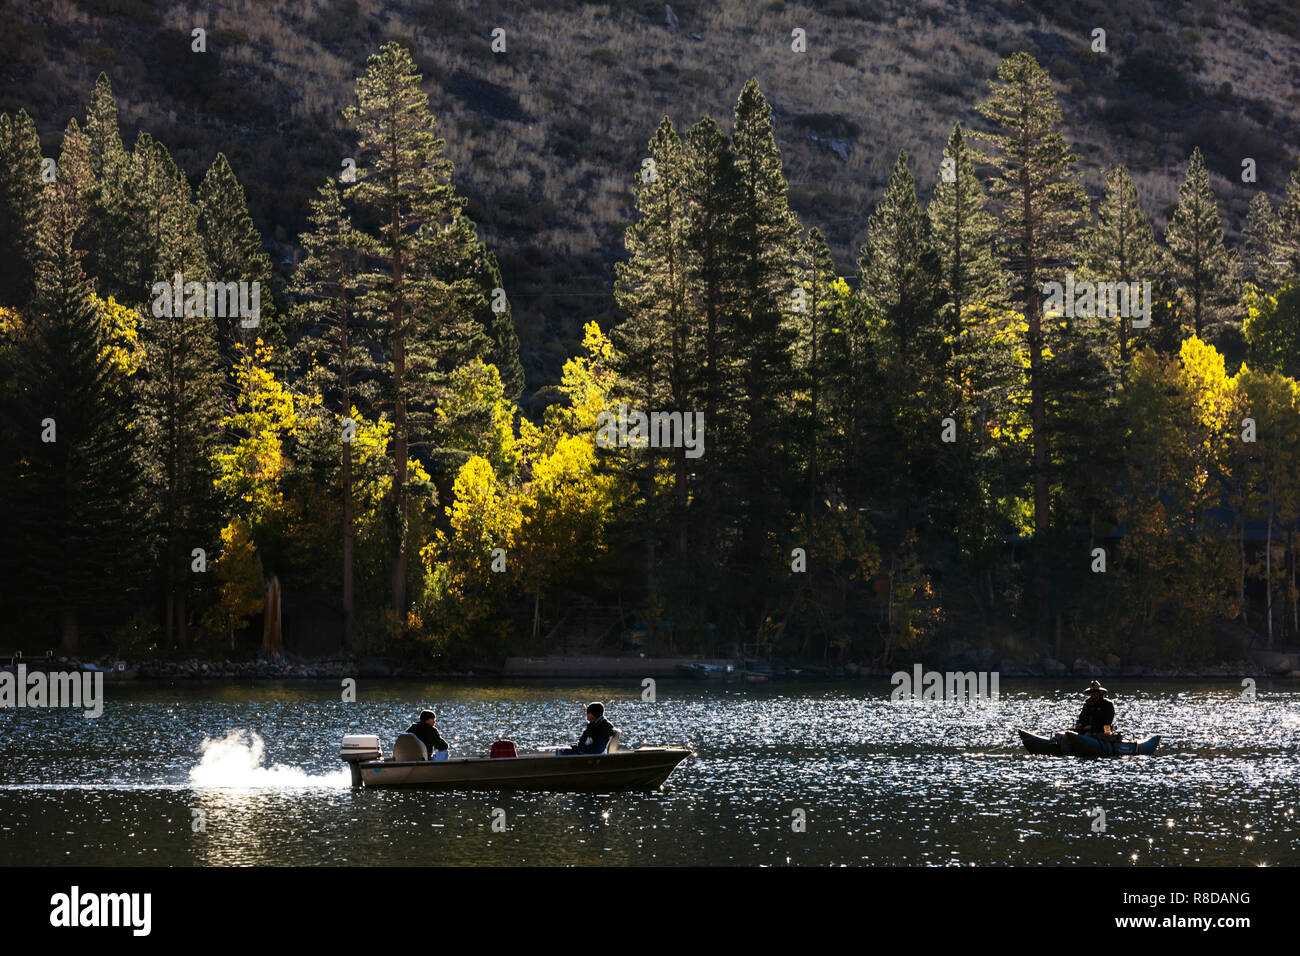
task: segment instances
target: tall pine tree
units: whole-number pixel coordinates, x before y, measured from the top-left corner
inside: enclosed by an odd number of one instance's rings
[[[735,326],[733,348],[738,367],[745,443],[741,458],[728,464],[739,471],[740,573],[747,576],[746,614],[751,618],[767,597],[761,571],[768,563],[767,536],[785,524],[786,506],[794,490],[791,460],[798,412],[791,403],[793,326],[788,317],[797,270],[799,225],[788,204],[787,187],[772,127],[772,109],[752,78],[739,95],[731,144],[737,176],[737,204],[733,228],[737,273]]]
[[[740,403],[737,356],[738,251],[733,231],[739,204],[739,178],[729,142],[715,120],[705,116],[688,131],[683,147],[686,199],[686,264],[691,313],[698,329],[701,369],[699,408],[704,414],[708,450],[692,464],[696,477],[691,512],[692,532],[697,543],[685,564],[686,588],[695,593],[697,604],[717,603],[706,598],[718,592],[716,568],[729,566],[735,547],[734,536],[724,532],[723,513],[738,496],[739,471],[725,465],[742,459],[746,438],[737,411]]]
[[[1068,260],[1083,224],[1087,198],[1073,168],[1077,159],[1060,129],[1061,113],[1048,75],[1030,54],[1020,52],[1001,62],[988,99],[977,108],[995,127],[994,132],[983,136],[991,148],[990,160],[997,169],[989,191],[1002,208],[1002,226],[998,237],[1007,266],[1014,275],[1013,299],[1023,308],[1028,344],[1033,466],[1033,507],[1035,536],[1046,535],[1051,523],[1051,500],[1042,283],[1060,275],[1060,264]],[[1048,623],[1047,581],[1040,556],[1039,566],[1035,572],[1040,630]]]
[[[993,238],[997,228],[997,219],[987,211],[985,193],[974,170],[974,157],[966,145],[961,124],[956,124],[944,149],[944,163],[927,212],[930,220],[932,240],[939,262],[940,272],[947,303],[949,334],[955,334],[960,331],[962,310],[971,303],[982,302],[995,306],[1006,299],[1006,277],[993,254]]]
[[[829,389],[834,395],[837,373],[842,371],[835,360],[843,358],[843,333],[834,324],[840,302],[836,289],[838,278],[834,261],[824,235],[815,227],[809,231],[804,250],[805,274],[801,286],[803,291],[802,308],[796,317],[800,325],[800,357],[798,363],[808,395],[805,431],[807,453],[807,501],[806,524],[809,542],[814,540],[818,494],[821,480],[819,453],[832,429],[825,393]]]
[[[409,466],[413,435],[412,413],[427,412],[431,424],[437,378],[450,372],[443,351],[472,325],[472,317],[452,307],[467,291],[471,279],[463,275],[448,280],[444,264],[467,259],[475,237],[451,182],[452,164],[444,155],[444,142],[435,135],[435,123],[409,50],[393,41],[368,60],[366,72],[357,82],[357,104],[345,112],[358,131],[359,157],[356,182],[347,188],[346,197],[374,228],[358,235],[371,267],[359,277],[364,288],[357,306],[387,324],[390,362],[387,384],[394,426],[392,506],[392,596],[399,627],[405,627],[410,508]]]
[[[1104,280],[1119,283],[1157,282],[1162,269],[1162,253],[1155,240],[1153,226],[1142,210],[1136,188],[1125,166],[1121,164],[1106,173],[1104,196],[1098,208],[1098,221],[1096,227],[1090,230],[1086,239],[1085,256],[1088,266]],[[1130,357],[1131,317],[1122,315],[1117,318],[1121,375],[1126,375]]]
[[[1243,249],[1242,258],[1243,278],[1265,294],[1274,294],[1285,280],[1286,264],[1281,258],[1278,241],[1279,223],[1268,195],[1261,191],[1252,198],[1249,206],[1246,225],[1243,231]]]
[[[342,502],[342,578],[341,589],[346,644],[351,645],[355,623],[354,574],[356,524],[353,482],[353,449],[351,440],[343,434],[344,420],[352,417],[366,382],[374,376],[370,347],[374,340],[374,329],[367,326],[355,307],[358,293],[356,234],[342,205],[338,187],[329,181],[321,186],[311,205],[310,229],[300,237],[306,256],[295,273],[293,291],[303,299],[298,308],[299,321],[306,334],[301,345],[312,353],[311,366],[320,373],[319,387],[326,403],[334,408],[339,425],[340,491]]]
[[[140,539],[136,462],[125,403],[127,392],[111,359],[102,313],[92,299],[90,284],[81,267],[76,238],[86,216],[83,193],[86,170],[76,168],[85,146],[74,142],[80,135],[73,123],[67,136],[58,180],[46,187],[36,286],[28,334],[17,371],[14,418],[16,468],[6,494],[25,554],[18,576],[7,582],[14,607],[33,606],[58,619],[64,649],[76,650],[83,624],[109,622],[129,607],[138,590],[139,578],[135,551],[122,543]]]
[[[20,111],[15,117],[0,113],[0,306],[25,307],[34,292],[41,204],[41,186],[42,158],[35,124],[26,113]]]
[[[1171,219],[1165,236],[1175,276],[1187,300],[1195,336],[1204,339],[1210,334],[1218,333],[1236,301],[1233,286],[1236,270],[1234,258],[1224,245],[1222,221],[1199,146],[1193,150],[1185,179],[1179,190],[1180,199]]]
[[[258,337],[276,349],[284,347],[286,336],[274,308],[271,261],[261,247],[261,236],[250,216],[244,191],[234,174],[224,153],[219,153],[205,175],[197,193],[197,230],[202,243],[209,279],[220,283],[243,282],[259,282],[259,324],[246,326],[238,316],[215,317],[222,351],[228,362],[232,361],[236,342],[247,346]]]
[[[885,193],[868,222],[868,236],[859,260],[861,288],[873,311],[881,317],[888,358],[886,373],[888,384],[885,400],[890,409],[892,480],[890,510],[895,518],[896,541],[912,528],[915,506],[926,498],[936,473],[938,410],[948,408],[941,377],[948,361],[938,259],[932,247],[929,221],[919,203],[905,152],[899,153]]]
[[[1280,271],[1279,284],[1300,282],[1300,167],[1291,173],[1288,180],[1284,199],[1277,213],[1274,235],[1276,263]]]
[[[127,255],[132,227],[127,207],[124,178],[131,174],[131,159],[122,142],[116,105],[108,78],[101,73],[96,83],[87,112],[84,132],[90,176],[89,202],[85,227],[87,252],[83,265],[102,295],[115,297],[133,304],[143,298],[140,289],[127,289],[121,268]]]
[[[630,260],[616,266],[616,301],[627,317],[611,337],[618,350],[619,371],[629,409],[647,415],[656,410],[688,411],[697,367],[695,360],[696,339],[688,306],[685,175],[681,142],[669,118],[664,117],[649,145],[647,161],[638,171],[634,200],[640,218],[626,230],[625,243]],[[650,446],[628,454],[641,489],[647,604],[657,610],[658,591],[656,550],[662,505],[659,501],[657,474],[661,460],[675,451],[678,458],[685,449],[663,450]],[[685,458],[674,472],[674,529],[684,534],[685,526]]]

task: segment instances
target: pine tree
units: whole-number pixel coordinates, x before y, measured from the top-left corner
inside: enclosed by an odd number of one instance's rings
[[[1288,180],[1285,198],[1278,210],[1274,231],[1275,253],[1275,262],[1280,270],[1279,285],[1300,282],[1300,167],[1291,173]]]
[[[772,110],[754,79],[745,85],[737,102],[731,143],[738,183],[738,198],[733,228],[737,273],[736,325],[732,342],[739,373],[745,443],[743,457],[732,465],[740,471],[739,519],[741,523],[740,573],[748,575],[752,592],[747,602],[750,616],[761,603],[765,586],[758,572],[765,566],[765,544],[769,530],[785,525],[785,502],[791,498],[793,472],[790,460],[797,412],[786,397],[792,394],[792,325],[787,317],[797,270],[799,224],[788,206],[787,187],[772,127]]]
[[[1105,280],[1118,283],[1156,282],[1162,270],[1162,253],[1156,242],[1151,222],[1142,211],[1136,188],[1125,166],[1121,164],[1106,173],[1104,196],[1098,208],[1098,225],[1088,232],[1085,242],[1085,257],[1089,267]],[[1130,357],[1131,317],[1122,315],[1118,318],[1120,375],[1126,375]]]
[[[939,263],[931,243],[930,223],[920,206],[905,152],[900,152],[883,198],[868,222],[868,238],[858,259],[863,291],[882,313],[895,340],[901,366],[913,386],[931,380],[932,373],[944,365],[944,330],[938,319]]]
[[[844,338],[833,325],[839,298],[836,293],[838,274],[828,245],[821,231],[814,227],[809,232],[804,248],[805,276],[801,284],[804,293],[802,313],[796,316],[801,326],[799,365],[808,395],[808,409],[805,429],[807,445],[807,485],[808,501],[806,517],[809,541],[814,539],[818,490],[821,477],[819,471],[822,436],[829,433],[832,424],[824,396],[829,386],[833,395],[837,368],[836,359],[844,357],[833,343]]]
[[[722,533],[723,512],[739,495],[739,469],[725,467],[726,463],[742,461],[746,439],[738,412],[741,401],[737,357],[738,250],[734,241],[734,227],[739,205],[739,178],[729,142],[714,119],[705,116],[689,130],[683,145],[684,179],[686,202],[686,265],[691,314],[698,330],[700,358],[699,409],[703,411],[709,450],[694,462],[696,491],[691,506],[691,525],[696,545],[691,552],[691,560],[684,563],[685,587],[695,594],[697,603],[704,604],[708,576],[716,566],[728,566],[734,547],[732,535]]]
[[[220,283],[240,282],[259,283],[259,313],[257,326],[247,326],[237,316],[215,317],[222,352],[230,359],[236,342],[247,345],[257,337],[278,349],[284,345],[286,337],[276,316],[273,299],[271,261],[262,248],[261,236],[248,211],[246,196],[224,153],[219,153],[205,175],[197,193],[197,230],[202,243],[209,278]]]
[[[445,349],[472,324],[472,317],[450,306],[471,292],[469,276],[447,280],[446,263],[465,260],[475,240],[472,226],[462,214],[464,202],[451,186],[452,164],[447,160],[410,54],[400,43],[390,42],[368,60],[366,73],[357,80],[357,104],[345,112],[358,130],[359,156],[356,182],[347,188],[345,197],[376,225],[376,234],[361,234],[359,243],[374,267],[359,277],[364,289],[358,306],[388,324],[392,366],[387,382],[394,423],[392,509],[394,527],[392,588],[394,609],[404,627],[407,614],[407,526],[410,510],[408,470],[414,428],[407,412],[426,412],[430,426],[437,397],[437,376],[449,373]]]
[[[157,588],[161,595],[165,640],[187,646],[189,608],[198,580],[191,566],[195,547],[212,554],[218,522],[214,512],[211,459],[216,447],[223,396],[215,324],[209,316],[187,314],[184,302],[154,295],[156,283],[172,287],[178,274],[184,283],[205,281],[208,269],[189,183],[164,146],[144,132],[138,138],[121,181],[120,215],[127,228],[109,247],[120,260],[106,262],[106,267],[128,302],[145,302],[139,335],[146,355],[138,386],[140,434],[142,439],[142,498],[149,517],[149,545]]]
[[[681,141],[670,120],[665,116],[648,146],[648,163],[641,166],[636,179],[635,205],[640,218],[625,231],[625,244],[630,260],[616,266],[615,300],[628,318],[610,336],[617,349],[619,378],[625,383],[622,396],[633,410],[647,415],[653,410],[688,410],[693,383],[696,340],[688,307],[685,176]],[[657,475],[660,461],[669,453],[649,446],[630,455],[640,485],[645,562],[647,605],[655,608],[658,594],[656,549],[662,505],[659,500]],[[685,533],[685,459],[675,475],[675,501],[682,506],[673,523],[675,531]]]
[[[198,579],[192,565],[195,547],[214,555],[218,524],[215,513],[212,459],[217,447],[223,406],[222,383],[215,325],[206,317],[185,315],[183,308],[155,309],[152,305],[145,309],[140,331],[146,357],[138,385],[139,429],[143,452],[142,490],[148,509],[156,573],[163,600],[163,626],[167,644],[189,647],[188,612]]]
[[[472,282],[473,297],[466,307],[474,317],[484,340],[481,357],[483,361],[496,367],[501,378],[505,398],[516,402],[522,394],[526,383],[520,356],[519,338],[513,322],[513,314],[508,294],[503,296],[504,308],[497,311],[495,290],[506,292],[496,255],[482,242],[474,244],[471,261],[464,266],[464,273]]]
[[[129,543],[138,539],[141,531],[136,503],[136,463],[123,402],[126,391],[116,379],[99,308],[94,303],[75,240],[86,216],[74,161],[45,192],[44,215],[39,236],[39,263],[29,331],[20,360],[14,409],[17,470],[6,493],[25,553],[18,579],[8,581],[14,606],[27,604],[59,615],[64,649],[76,650],[81,625],[88,619],[102,621],[126,609],[138,590],[138,566]],[[81,155],[79,144],[67,142],[64,157]],[[67,134],[71,141],[79,136],[74,123]]]
[[[1243,236],[1242,270],[1244,279],[1265,294],[1274,294],[1285,280],[1286,269],[1278,248],[1278,238],[1279,222],[1267,193],[1259,192],[1251,200]]]
[[[884,399],[890,411],[892,485],[899,540],[913,526],[913,507],[927,496],[937,472],[934,408],[947,408],[942,378],[948,360],[938,260],[931,243],[929,220],[919,205],[906,154],[900,151],[885,193],[868,222],[868,236],[859,260],[862,293],[883,322],[888,360],[884,372],[888,385]]]
[[[42,158],[35,124],[24,111],[13,117],[0,113],[0,306],[25,307],[34,292],[41,202],[41,174]]]
[[[100,293],[134,303],[139,289],[128,289],[123,280],[122,265],[126,258],[131,227],[126,205],[124,177],[129,176],[131,159],[122,142],[117,109],[108,78],[100,73],[86,115],[84,133],[90,177],[88,214],[85,227],[87,254],[83,264],[87,273],[96,283]]]
[[[998,171],[990,185],[991,196],[1002,204],[1002,227],[998,236],[1007,262],[1016,279],[1013,297],[1022,307],[1027,323],[1033,440],[1035,531],[1046,533],[1050,522],[1050,505],[1042,317],[1042,284],[1058,272],[1057,263],[1067,259],[1083,223],[1086,196],[1074,177],[1075,156],[1060,130],[1061,114],[1048,75],[1030,54],[1016,53],[999,64],[997,81],[991,81],[991,97],[979,105],[979,112],[993,123],[998,131],[983,136],[992,149],[991,160]]]
[[[1001,63],[988,100],[978,105],[979,112],[994,124],[995,132],[983,136],[991,148],[990,160],[998,170],[990,185],[991,197],[1002,205],[1002,226],[999,237],[1007,265],[1015,276],[1013,295],[1025,314],[1029,365],[1035,543],[1038,561],[1034,572],[1039,633],[1046,629],[1050,611],[1044,555],[1045,538],[1051,523],[1050,472],[1042,296],[1042,284],[1059,273],[1058,263],[1067,260],[1076,243],[1087,204],[1085,192],[1075,180],[1074,165],[1077,159],[1059,128],[1062,116],[1048,75],[1029,53],[1016,53]]]
[[[950,335],[960,331],[962,310],[971,303],[982,302],[995,306],[1006,299],[1006,276],[993,256],[993,238],[997,228],[997,219],[986,210],[986,195],[974,171],[974,157],[965,142],[961,124],[956,124],[944,149],[945,171],[940,177],[927,211],[930,222],[933,245],[937,254],[948,311],[948,328]]]
[[[308,333],[299,347],[311,352],[311,365],[319,374],[318,385],[328,404],[336,409],[338,419],[352,418],[356,404],[369,405],[366,389],[357,387],[375,372],[369,348],[376,334],[357,313],[357,238],[334,183],[328,181],[319,188],[310,217],[311,228],[299,238],[307,254],[295,273],[293,291],[303,298],[297,309],[301,327]],[[352,442],[340,439],[342,517],[342,599],[345,623],[345,640],[350,647],[355,620],[354,581],[355,527]]]
[[[172,283],[179,272],[185,282],[206,280],[209,276],[203,242],[198,230],[198,213],[188,181],[165,147],[146,133],[140,133],[132,152],[130,172],[124,180],[124,203],[130,226],[123,266],[123,283],[127,302],[153,302],[153,287],[157,282]]]
[[[1222,221],[1199,146],[1193,150],[1185,179],[1179,190],[1180,200],[1171,218],[1165,237],[1176,278],[1185,296],[1189,299],[1194,334],[1205,341],[1207,333],[1219,331],[1236,299],[1232,287],[1236,272],[1234,259],[1224,245]]]

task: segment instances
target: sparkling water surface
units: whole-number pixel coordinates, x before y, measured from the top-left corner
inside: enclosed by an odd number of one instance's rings
[[[654,702],[643,702],[640,682],[508,683],[358,681],[357,703],[343,703],[338,682],[134,682],[108,685],[101,718],[61,709],[0,709],[0,865],[1214,865],[1300,865],[1300,684],[1260,681],[1255,700],[1243,700],[1239,683],[1108,682],[1125,736],[1163,735],[1158,756],[1093,760],[1029,755],[1015,734],[1018,727],[1046,734],[1070,724],[1082,703],[1077,682],[1004,681],[997,702],[890,702],[890,683],[745,685],[659,680]],[[576,740],[587,701],[602,700],[626,747],[688,743],[696,750],[658,792],[574,794],[352,789],[337,750],[344,733],[378,733],[387,749],[423,705],[433,705],[454,754],[484,754],[497,736],[511,736],[523,751]]]

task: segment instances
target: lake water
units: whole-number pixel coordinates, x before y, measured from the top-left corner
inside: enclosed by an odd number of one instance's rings
[[[1277,865],[1300,864],[1300,685],[1261,681],[1255,700],[1243,700],[1239,684],[1109,683],[1126,736],[1164,735],[1158,757],[1085,761],[1028,755],[1015,734],[1016,727],[1047,733],[1071,724],[1082,702],[1078,682],[1004,682],[996,703],[891,702],[889,683],[727,685],[660,681],[652,704],[635,683],[502,684],[361,682],[356,703],[342,703],[338,683],[327,681],[225,685],[189,682],[108,684],[101,718],[63,710],[0,710],[0,865],[570,865]],[[353,790],[337,749],[343,733],[377,732],[387,750],[421,704],[433,704],[454,753],[482,753],[496,736],[513,736],[522,751],[577,739],[587,701],[602,699],[626,746],[690,743],[699,755],[681,765],[658,793],[575,794]]]

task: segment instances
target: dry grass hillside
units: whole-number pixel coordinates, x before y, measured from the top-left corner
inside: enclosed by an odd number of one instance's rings
[[[756,76],[773,105],[794,206],[806,224],[828,234],[843,271],[849,272],[896,152],[907,149],[923,193],[928,195],[952,123],[981,127],[975,108],[1002,56],[1023,49],[1034,53],[1058,81],[1066,125],[1094,194],[1105,166],[1128,163],[1152,213],[1162,226],[1193,144],[1205,151],[1233,234],[1240,230],[1254,188],[1278,195],[1297,158],[1297,117],[1300,113],[1300,12],[1285,0],[1130,2],[998,2],[947,3],[936,0],[833,0],[823,3],[682,0],[672,5],[680,26],[670,31],[661,0],[606,4],[564,0],[230,0],[171,4],[132,0],[11,0],[0,48],[0,111],[28,110],[37,120],[48,153],[68,119],[81,114],[97,73],[110,74],[129,143],[139,129],[160,137],[195,178],[224,150],[248,191],[259,224],[284,260],[305,217],[308,197],[322,178],[338,172],[351,140],[340,116],[368,54],[395,37],[413,48],[474,218],[501,258],[533,388],[554,381],[586,318],[612,319],[610,283],[630,208],[630,185],[649,135],[665,113],[683,130],[707,112],[729,127],[732,106],[746,78]],[[207,29],[208,54],[190,53],[190,30]],[[1241,160],[1256,159],[1259,183],[1240,183]],[[1092,52],[1092,31],[1106,30],[1107,53]],[[807,52],[791,51],[795,28],[806,30]],[[503,29],[506,52],[491,52],[492,33]]]

